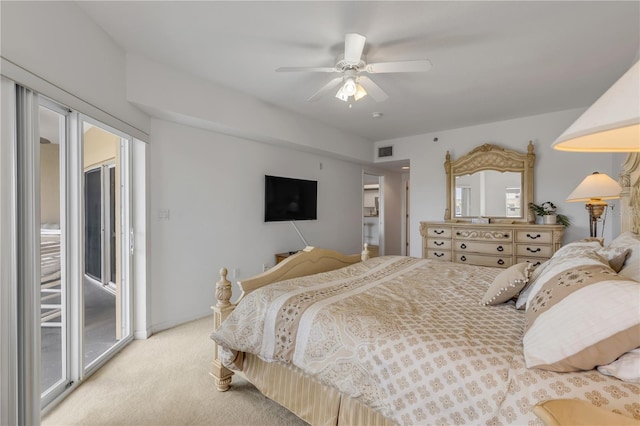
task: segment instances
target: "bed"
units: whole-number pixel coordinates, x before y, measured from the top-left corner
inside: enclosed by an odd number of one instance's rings
[[[523,267],[518,271],[406,257],[386,256],[369,259],[366,247],[361,256],[346,256],[328,250],[308,248],[259,276],[239,283],[243,293],[237,304],[230,304],[231,288],[224,269],[217,284],[214,311],[214,358],[211,371],[221,392],[229,388],[234,370],[241,371],[261,392],[312,424],[541,424],[535,410],[539,403],[551,400],[577,400],[626,417],[630,423],[640,420],[640,384],[620,379],[619,363],[640,345],[640,296],[636,270],[640,257],[638,246],[640,193],[639,156],[633,153],[625,164],[622,179],[623,232],[606,248],[593,241],[568,244],[538,269]],[[566,295],[549,286],[562,278],[562,289],[574,289]],[[591,324],[589,320],[608,315],[611,323]],[[619,274],[611,269],[615,259]],[[559,356],[556,349],[568,351]]]

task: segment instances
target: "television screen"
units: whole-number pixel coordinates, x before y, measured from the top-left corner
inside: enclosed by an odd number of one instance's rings
[[[265,222],[280,221],[303,220],[317,220],[317,181],[305,180],[265,175]]]

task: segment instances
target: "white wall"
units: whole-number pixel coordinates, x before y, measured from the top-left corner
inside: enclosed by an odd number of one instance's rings
[[[164,119],[247,139],[310,152],[329,154],[337,158],[366,163],[371,161],[371,142],[363,138],[318,122],[301,115],[272,105],[240,92],[216,84],[136,55],[129,54],[126,61],[127,75],[127,99],[135,104],[152,112],[154,116]]]
[[[582,203],[568,203],[564,201],[570,193],[586,176],[594,171],[604,172],[617,180],[622,156],[603,153],[569,153],[552,150],[551,144],[581,113],[584,109],[574,109],[469,127],[425,134],[375,143],[375,151],[380,146],[394,145],[394,156],[385,160],[390,161],[409,159],[411,164],[410,177],[411,181],[410,234],[412,256],[421,256],[421,237],[419,231],[419,222],[427,220],[443,220],[445,206],[445,177],[444,164],[446,151],[450,150],[453,160],[458,158],[477,146],[486,143],[491,143],[526,153],[528,140],[534,141],[536,157],[534,193],[534,201],[539,203],[549,200],[558,206],[558,212],[567,215],[573,223],[565,232],[565,242],[576,240],[589,235],[588,216]],[[605,236],[608,241],[618,232],[616,209],[607,221]]]
[[[126,100],[125,73],[125,54],[73,1],[37,2],[0,1],[1,56],[16,67],[4,62],[2,72],[11,78],[72,107],[80,110],[112,126],[131,133],[131,129],[123,128],[123,122],[148,135],[149,130],[149,117]],[[43,86],[37,87],[38,82],[28,79],[20,69],[38,76],[62,90],[55,90]],[[87,111],[67,98],[70,94],[95,107],[95,111]],[[144,137],[138,133],[135,137]]]
[[[260,273],[263,262],[274,266],[276,253],[302,249],[304,245],[289,222],[264,223],[264,174],[318,180],[318,221],[300,221],[297,226],[311,245],[352,253],[360,253],[362,218],[362,167],[354,163],[277,147],[153,118],[151,125],[150,173],[151,191],[151,317],[154,331],[191,319],[209,314],[214,298],[214,284],[219,279],[218,270],[223,266],[229,269],[231,282]],[[169,210],[170,220],[158,220],[159,210]],[[239,275],[234,279],[231,275],[234,268],[239,268]]]

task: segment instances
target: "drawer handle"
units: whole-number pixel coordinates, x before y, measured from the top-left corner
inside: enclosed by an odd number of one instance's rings
[[[500,265],[503,265],[505,263],[503,259],[498,259],[497,263]]]
[[[440,235],[444,233],[444,230],[434,230],[433,232],[438,235]]]
[[[466,256],[462,255],[464,256],[461,256],[460,260],[464,262],[464,261],[468,260],[466,258]]]
[[[532,253],[536,253],[540,251],[541,251],[541,247],[540,249],[539,247],[534,250],[529,247],[526,247],[526,250]]]
[[[541,263],[542,262],[538,261],[532,265],[535,267],[536,267],[540,265]],[[529,263],[532,263],[528,261],[526,261]]]
[[[527,232],[526,236],[531,239],[536,239],[541,237],[541,235],[539,234],[537,234],[534,236],[528,233]]]
[[[467,248],[466,244],[462,243],[460,247],[461,249],[465,249]]]
[[[505,251],[504,250],[503,246],[499,245],[501,246],[498,246],[496,250],[499,252]]]
[[[441,246],[445,244],[446,243],[442,242],[434,241],[434,245],[439,246]]]
[[[440,257],[444,256],[444,253],[440,253],[434,252],[434,254],[436,257]]]

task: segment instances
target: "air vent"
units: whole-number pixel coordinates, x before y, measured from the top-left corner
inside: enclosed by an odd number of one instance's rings
[[[392,157],[393,155],[393,146],[388,146],[384,147],[379,147],[378,150],[378,158],[388,157]]]

